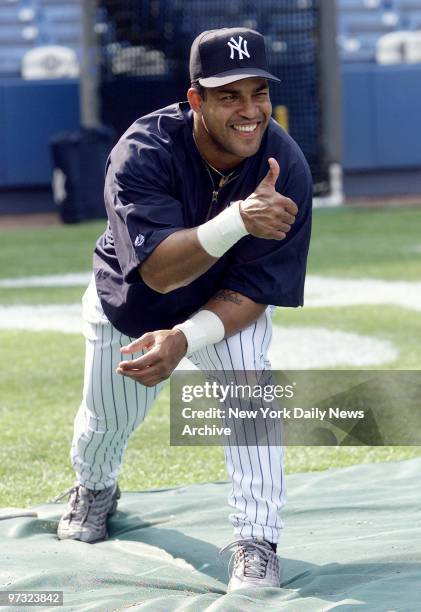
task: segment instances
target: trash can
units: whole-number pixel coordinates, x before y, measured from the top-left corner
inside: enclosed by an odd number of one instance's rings
[[[88,220],[105,218],[106,214],[103,195],[104,189],[104,175],[106,160],[116,140],[115,131],[105,126],[101,126],[93,128],[82,128],[78,131],[59,134],[51,140],[51,150],[53,162],[53,169],[52,186],[54,201],[58,205],[61,218],[64,223],[77,223]]]

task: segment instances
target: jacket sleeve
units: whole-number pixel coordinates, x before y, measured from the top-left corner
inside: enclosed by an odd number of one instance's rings
[[[113,150],[107,163],[105,186],[105,201],[112,232],[116,254],[124,279],[128,283],[139,281],[138,267],[166,237],[185,227],[182,205],[171,193],[171,171],[170,156],[166,150],[145,146],[139,149],[138,143],[122,142]]]

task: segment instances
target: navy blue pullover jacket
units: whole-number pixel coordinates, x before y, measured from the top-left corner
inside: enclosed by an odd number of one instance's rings
[[[219,192],[217,204],[212,203],[213,184],[207,168],[198,151],[193,138],[193,114],[187,102],[167,107],[140,118],[126,131],[112,151],[107,163],[105,187],[105,202],[109,221],[106,230],[97,242],[94,254],[94,270],[97,289],[105,314],[116,329],[130,337],[138,337],[148,331],[170,328],[189,317],[220,289],[229,289],[237,291],[258,303],[290,307],[303,305],[303,293],[311,223],[312,179],[306,160],[297,143],[271,118],[258,152],[253,156],[244,160],[233,177]],[[154,291],[141,280],[138,267],[167,236],[176,231],[197,226],[217,214],[233,201],[245,199],[252,193],[268,172],[268,157],[274,157],[281,167],[275,190],[295,201],[299,210],[296,221],[283,241],[268,240],[247,236],[238,241],[206,272],[188,286],[163,294]]]

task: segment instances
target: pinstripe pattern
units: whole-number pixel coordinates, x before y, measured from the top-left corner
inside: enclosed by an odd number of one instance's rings
[[[79,483],[93,490],[99,490],[113,485],[117,478],[130,435],[145,418],[163,385],[152,388],[145,387],[128,378],[115,374],[115,368],[122,358],[120,347],[134,340],[117,331],[105,318],[86,318],[85,325],[86,351],[84,388],[82,401],[75,419],[71,458]],[[279,531],[283,526],[278,513],[285,501],[285,493],[283,483],[283,449],[279,446],[259,445],[252,430],[242,431],[243,423],[238,420],[234,424],[236,440],[247,435],[247,447],[229,443],[224,449],[226,467],[232,483],[228,501],[234,512],[229,516],[236,534],[241,537],[261,537],[277,543]],[[267,353],[272,335],[271,312],[268,308],[257,321],[241,332],[215,345],[206,347],[191,356],[189,360],[202,370],[213,371],[222,384],[230,384],[225,371],[250,372],[259,372],[270,369]]]
[[[224,449],[227,471],[231,478],[232,486],[228,501],[234,511],[230,516],[235,534],[241,537],[261,537],[272,542],[277,542],[283,524],[279,516],[279,511],[286,501],[283,471],[283,448],[279,446],[258,445],[256,436],[253,440],[247,439],[248,446],[237,446],[228,444]],[[229,384],[225,370],[241,372],[257,372],[270,369],[270,364],[267,355],[272,335],[271,311],[269,307],[257,322],[241,332],[215,345],[209,346],[191,356],[190,360],[202,370],[219,370],[217,376],[221,384]],[[234,424],[237,436],[242,423],[238,420]],[[250,437],[250,427],[246,434]]]
[[[130,435],[144,419],[162,387],[163,383],[152,389],[148,389],[127,378],[115,374],[115,369],[122,358],[120,347],[129,343],[133,339],[119,333],[109,322],[91,323],[87,322],[85,326],[86,353],[85,364],[85,381],[82,401],[75,419],[74,433],[71,451],[71,459],[79,483],[93,490],[99,490],[113,485],[117,478]],[[127,360],[133,356],[123,356]]]

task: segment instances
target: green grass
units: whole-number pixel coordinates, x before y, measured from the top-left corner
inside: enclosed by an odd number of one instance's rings
[[[73,419],[80,400],[82,386],[84,350],[82,337],[49,332],[26,332],[0,331],[0,506],[25,506],[44,502],[72,483],[74,474],[68,462]],[[421,280],[421,209],[405,208],[388,210],[316,210],[309,262],[309,273],[345,277],[369,277],[390,280]],[[120,480],[123,489],[130,490],[226,479],[222,448],[217,447],[181,448],[169,446],[168,386],[157,401],[145,423],[132,436]],[[0,231],[1,242],[0,278],[14,278],[32,275],[57,274],[89,270],[96,237],[102,232],[104,222],[73,226]],[[313,326],[350,331],[393,342],[399,351],[398,359],[386,367],[397,369],[421,369],[421,318],[417,312],[390,306],[353,306],[344,308],[278,309],[275,320],[283,326]],[[414,447],[360,447],[338,448],[316,447],[290,447],[286,455],[286,472],[320,470],[365,462],[398,460],[421,455],[421,449]],[[0,289],[0,304],[24,304],[67,303],[79,301],[84,287]]]
[[[334,276],[365,277],[404,280],[419,280],[421,265],[421,206],[395,209],[372,209],[350,208],[315,210],[313,233],[309,262],[309,273]],[[58,226],[17,230],[0,230],[2,249],[0,264],[0,278],[7,278],[64,273],[90,270],[92,253],[96,239],[104,230],[104,222],[100,221],[72,226]]]
[[[0,332],[1,353],[0,358],[0,381],[1,395],[0,408],[1,430],[0,461],[0,506],[28,506],[47,501],[72,484],[74,476],[68,460],[74,414],[80,400],[83,370],[83,340],[78,336],[64,336],[58,333],[25,333],[24,339],[20,332]],[[182,448],[169,446],[169,390],[168,385],[163,391],[145,422],[131,438],[120,480],[123,490],[136,490],[226,479],[222,447],[196,447]],[[288,447],[286,455],[286,473],[320,470],[365,462],[397,460],[420,456],[421,450],[415,447],[358,447],[340,448],[318,447]]]
[[[374,369],[421,369],[421,318],[420,313],[410,310],[404,310],[397,307],[384,305],[377,306],[355,306],[335,308],[283,309],[278,309],[275,313],[273,320],[281,326],[313,326],[356,333],[392,342],[399,352],[398,358],[394,361],[381,366],[375,366]]]
[[[342,208],[315,210],[312,240],[309,261],[309,272],[313,274],[322,274],[328,276],[337,276],[375,278],[390,280],[421,280],[421,208],[377,209],[355,209]]]
[[[0,288],[0,304],[7,305],[32,304],[34,305],[45,304],[66,304],[80,302],[85,288],[76,286],[77,287],[46,287],[18,288]]]
[[[2,229],[0,233],[2,248],[0,263],[0,278],[16,278],[37,275],[43,275],[85,271],[91,268],[93,251],[96,239],[104,231],[105,225],[104,220],[75,225],[50,226],[46,228]]]

